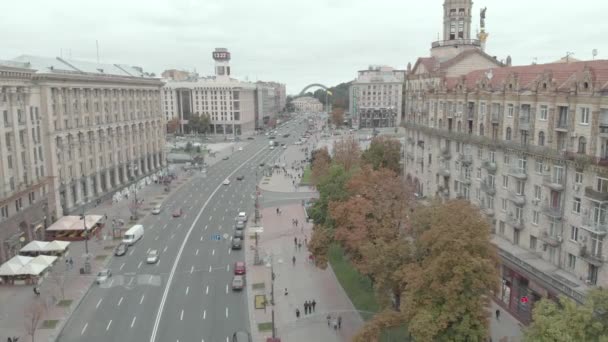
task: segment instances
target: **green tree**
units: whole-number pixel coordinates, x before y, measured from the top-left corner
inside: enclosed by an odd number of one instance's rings
[[[185,151],[188,152],[190,152],[192,150],[193,146],[194,145],[190,142],[188,142],[185,147]]]
[[[204,114],[200,115],[196,114],[198,115],[194,115],[189,119],[188,124],[188,128],[191,132],[195,132],[201,134],[205,134],[208,132],[210,125],[210,118],[208,114]]]
[[[584,305],[578,305],[572,300],[563,296],[559,298],[558,302],[545,298],[535,304],[533,311],[533,323],[525,330],[525,340],[529,341],[550,342],[600,341],[604,342],[608,341],[608,291],[600,288],[592,291],[588,294]]]
[[[178,131],[179,127],[179,120],[176,118],[172,118],[174,119],[169,120],[166,125],[167,127],[167,133],[170,134],[174,134]]]
[[[435,203],[415,211],[412,224],[417,230],[414,235],[414,261],[401,268],[400,273],[401,281],[407,284],[404,291],[401,311],[405,316],[409,330],[416,341],[484,341],[488,334],[488,314],[487,309],[491,292],[496,290],[499,281],[496,248],[490,243],[489,226],[484,217],[466,201],[450,201],[444,204]]]
[[[362,159],[363,163],[370,164],[374,169],[385,168],[389,169],[398,174],[401,172],[400,162],[401,158],[401,144],[398,140],[381,136],[379,136],[372,139],[369,148],[362,153]]]

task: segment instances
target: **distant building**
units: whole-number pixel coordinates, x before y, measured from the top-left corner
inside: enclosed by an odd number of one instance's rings
[[[371,66],[366,70],[359,71],[357,79],[352,82],[349,91],[350,97],[349,101],[350,107],[349,111],[352,121],[353,127],[368,128],[396,127],[400,124],[402,116],[402,92],[405,75],[405,70],[397,70],[387,66]]]
[[[173,69],[168,69],[170,70],[165,70],[161,75],[164,80],[181,81],[187,80],[190,76],[191,78],[191,73],[186,71]]]
[[[323,111],[323,105],[318,99],[308,96],[304,97],[299,97],[293,100],[292,99],[292,103],[296,112],[302,112],[317,113]]]

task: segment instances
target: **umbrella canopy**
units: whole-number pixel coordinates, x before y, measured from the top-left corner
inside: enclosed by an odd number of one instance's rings
[[[19,251],[22,252],[40,252],[44,250],[45,248],[49,243],[50,242],[34,240],[30,242]]]
[[[65,251],[68,246],[69,246],[70,242],[66,241],[63,241],[55,240],[53,241],[48,243],[44,248],[44,252],[58,252]]]
[[[0,276],[9,276],[21,274],[20,270],[34,258],[30,257],[17,255],[6,262],[0,266]]]

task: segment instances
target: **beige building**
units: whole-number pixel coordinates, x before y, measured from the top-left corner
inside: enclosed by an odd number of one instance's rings
[[[307,96],[299,97],[293,100],[292,99],[292,103],[296,112],[302,112],[317,113],[323,111],[323,104],[317,99],[313,97]]]
[[[4,124],[0,136],[0,174],[2,181],[0,240],[0,261],[16,253],[14,249],[36,237],[42,237],[44,226],[67,213],[79,212],[81,207],[93,201],[110,197],[114,191],[120,189],[136,179],[160,169],[165,161],[163,154],[165,127],[160,106],[160,88],[162,83],[137,67],[115,64],[101,64],[55,58],[22,56],[10,61],[0,61],[0,109],[3,113]],[[22,240],[15,246],[14,239]]]
[[[397,70],[391,67],[385,66],[369,66],[368,70],[362,70],[358,72],[358,77],[352,83],[349,90],[350,102],[350,111],[353,122],[353,127],[366,128],[374,128],[397,127],[401,122],[402,118],[403,86],[405,78],[405,70]]]
[[[543,296],[565,295],[581,303],[590,287],[608,285],[608,269],[603,244],[608,228],[606,215],[608,196],[608,71],[608,61],[601,60],[522,66],[503,65],[481,51],[482,44],[472,44],[455,56],[449,58],[434,50],[453,43],[433,44],[432,57],[419,59],[407,77],[406,86],[406,126],[405,175],[415,184],[419,197],[463,198],[477,205],[493,225],[492,241],[498,246],[501,259],[502,286],[496,296],[497,302],[524,322],[529,322],[533,304]],[[464,6],[463,13],[471,11],[466,1],[447,1],[445,6],[448,17],[452,6]],[[469,39],[465,28],[464,39]]]

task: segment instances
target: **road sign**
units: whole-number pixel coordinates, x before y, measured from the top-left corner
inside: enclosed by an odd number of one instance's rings
[[[215,241],[221,241],[221,235],[219,234],[213,234],[211,239]]]

